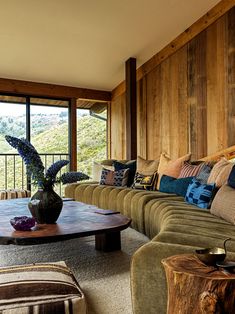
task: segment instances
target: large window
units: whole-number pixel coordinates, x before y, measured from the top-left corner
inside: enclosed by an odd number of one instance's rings
[[[4,96],[3,94],[0,98],[0,106],[1,110],[0,121],[0,169],[2,174],[0,181],[0,188],[30,188],[33,192],[37,188],[30,185],[30,181],[26,177],[24,165],[16,150],[12,148],[5,140],[4,135],[10,135],[22,138],[27,138],[35,147],[39,153],[46,169],[54,162],[61,159],[69,159],[68,118],[68,101],[48,99],[28,97]],[[58,193],[62,193],[61,186],[56,188]],[[67,172],[68,168],[62,169]]]
[[[0,189],[21,188],[29,188],[34,192],[37,188],[30,184],[29,178],[27,179],[25,166],[16,150],[11,147],[6,141],[4,136],[7,135],[28,139],[34,146],[39,153],[46,169],[54,162],[61,159],[70,159],[69,134],[70,125],[69,124],[69,101],[54,99],[49,99],[25,96],[24,97],[0,95],[0,169],[1,173],[0,180]],[[103,103],[78,101],[76,105],[82,108],[77,109],[77,170],[92,176],[92,167],[93,161],[99,161],[107,158],[107,105]],[[63,196],[63,186],[57,186],[55,190]],[[62,171],[69,171],[69,166],[62,168]]]

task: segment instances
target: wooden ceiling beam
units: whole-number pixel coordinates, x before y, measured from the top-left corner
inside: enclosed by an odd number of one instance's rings
[[[137,81],[154,69],[158,65],[174,53],[181,48],[197,35],[204,30],[227,12],[233,7],[235,6],[235,0],[222,0],[214,7],[208,12],[193,24],[166,46],[146,62],[137,69]],[[112,92],[112,99],[124,93],[126,89],[125,81],[122,81]]]
[[[107,91],[90,89],[81,88],[51,84],[34,82],[18,80],[14,80],[10,79],[0,78],[0,93],[8,93],[13,94],[28,95],[32,96],[54,98],[52,97],[65,99],[78,98],[93,100],[98,101],[111,101],[111,92]]]

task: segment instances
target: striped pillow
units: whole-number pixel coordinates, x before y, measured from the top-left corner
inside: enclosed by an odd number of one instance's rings
[[[193,165],[189,163],[186,160],[183,165],[181,169],[180,174],[178,178],[182,178],[189,177],[197,176],[201,170],[204,164],[205,163],[202,163],[198,165]]]
[[[45,263],[24,265],[20,266],[4,267],[0,267],[0,313],[22,313],[26,314],[31,313],[42,313],[47,314],[52,313],[69,314],[73,313],[86,314],[86,305],[84,296],[77,282],[64,262],[57,262],[55,263]]]

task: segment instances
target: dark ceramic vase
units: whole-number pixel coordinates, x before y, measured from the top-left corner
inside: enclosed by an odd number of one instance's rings
[[[28,206],[32,216],[36,219],[37,223],[42,224],[46,223],[47,224],[52,224],[56,222],[61,212],[63,206],[63,202],[60,196],[54,191],[52,187],[50,187],[46,189],[40,189],[32,196],[30,201],[28,204]]]

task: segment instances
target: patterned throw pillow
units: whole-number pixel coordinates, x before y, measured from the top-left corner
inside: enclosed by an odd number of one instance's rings
[[[194,165],[189,163],[190,162],[185,161],[182,167],[178,178],[182,178],[189,177],[197,176],[198,174],[201,170],[204,164],[205,163],[202,163],[198,165]]]
[[[134,180],[134,178],[136,170],[136,161],[134,160],[135,161],[130,161],[126,163],[125,164],[117,161],[114,161],[113,166],[114,164],[114,170],[117,171],[124,169],[129,169],[129,175],[127,185],[129,187],[133,184]]]
[[[191,184],[188,187],[187,192],[185,197],[185,201],[198,207],[205,209],[209,208],[212,198],[214,194],[215,186],[215,184],[202,184],[198,181],[195,179],[193,179]]]
[[[121,186],[123,186],[122,187],[127,185],[129,170],[130,169],[123,169],[118,171],[114,171],[106,169],[103,169],[101,174],[101,178],[100,183],[102,185]]]
[[[137,172],[136,172],[133,185],[132,186],[133,189],[153,190],[157,189],[156,188],[157,172],[156,172],[152,175],[147,175],[141,174]]]
[[[209,163],[203,163],[203,165],[200,171],[196,177],[196,178],[199,182],[203,184],[207,184],[208,179],[211,172],[213,166]]]
[[[193,177],[180,178],[178,179],[168,176],[164,175],[161,178],[159,191],[162,192],[167,193],[171,193],[179,195],[185,197],[189,185],[192,181]]]

